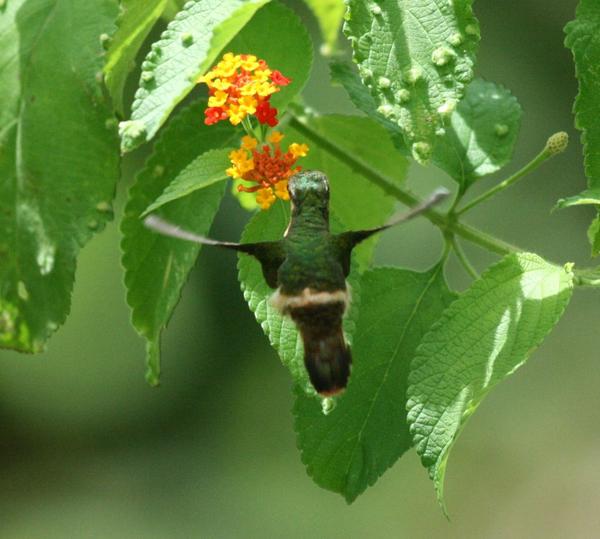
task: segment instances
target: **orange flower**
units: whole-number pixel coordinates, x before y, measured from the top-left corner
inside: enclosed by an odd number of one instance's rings
[[[308,145],[291,143],[285,152],[281,148],[280,143],[284,136],[278,132],[273,132],[269,138],[270,144],[265,144],[258,148],[256,139],[247,136],[242,139],[242,144],[240,149],[232,151],[229,155],[232,166],[227,170],[227,174],[235,179],[240,179],[255,184],[250,186],[239,185],[237,190],[257,194],[256,200],[262,209],[268,209],[278,197],[283,200],[289,200],[289,195],[287,187],[289,177],[301,170],[301,166],[295,166],[298,157],[307,155]],[[299,147],[302,151],[298,152]]]
[[[277,109],[270,106],[270,97],[292,81],[276,70],[271,70],[264,60],[258,59],[254,55],[226,53],[220,61],[198,81],[207,84],[209,91],[208,107],[205,111],[205,124],[209,125],[227,119],[234,125],[240,124],[247,115],[255,115],[259,122],[271,126],[277,125]]]

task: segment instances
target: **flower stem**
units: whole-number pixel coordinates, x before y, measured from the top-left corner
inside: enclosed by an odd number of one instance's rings
[[[514,174],[507,178],[479,196],[472,200],[460,209],[456,211],[456,215],[460,216],[476,206],[492,197],[515,183],[522,178],[536,169],[552,156],[544,149],[531,161]]]
[[[538,168],[546,161],[552,157],[562,152],[566,149],[568,142],[568,136],[563,131],[550,136],[544,148],[536,157],[514,174],[474,199],[468,203],[462,208],[455,212],[457,216],[461,215],[500,192],[512,185],[525,176]]]
[[[460,243],[456,239],[453,235],[451,239],[451,244],[454,251],[458,259],[463,266],[466,271],[473,279],[479,279],[479,274],[469,260]]]
[[[242,125],[247,135],[253,138],[257,138],[255,130],[249,117],[247,116],[245,117],[244,117],[242,121]],[[258,141],[262,142],[262,136]]]
[[[387,193],[409,207],[413,207],[421,202],[415,195],[400,187],[391,179],[387,177],[354,155],[350,155],[345,149],[327,139],[293,115],[289,122],[289,126],[308,138],[320,147],[377,185]],[[457,221],[453,214],[446,215],[434,209],[429,209],[422,214],[444,232],[450,232],[499,255],[504,255],[522,250],[475,228]]]

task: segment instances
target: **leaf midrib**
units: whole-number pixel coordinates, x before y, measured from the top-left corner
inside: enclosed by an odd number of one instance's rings
[[[403,343],[410,324],[411,325],[426,294],[429,290],[439,273],[441,266],[439,266],[434,272],[416,301],[412,311],[405,324],[397,345],[389,361],[381,383],[380,383],[368,409],[360,429],[356,437],[356,443],[354,444],[344,476],[347,482],[349,471],[353,461],[356,450],[361,442],[363,433],[370,418],[374,407],[382,388],[386,381],[390,370],[397,358],[398,352]]]

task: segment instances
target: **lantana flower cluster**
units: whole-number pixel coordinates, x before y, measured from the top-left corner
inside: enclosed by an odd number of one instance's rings
[[[270,105],[271,95],[279,91],[280,87],[288,85],[291,80],[282,75],[278,70],[271,70],[264,60],[258,59],[255,55],[226,53],[218,64],[198,80],[207,84],[209,91],[208,107],[205,111],[205,124],[210,125],[223,120],[228,120],[234,125],[238,125],[247,115],[255,115],[259,122],[273,127],[278,124],[277,115],[278,110]]]
[[[290,143],[284,152],[280,144],[284,137],[282,133],[274,131],[267,136],[268,128],[278,125],[277,109],[271,106],[270,97],[292,81],[280,72],[271,69],[265,61],[249,54],[235,55],[229,52],[225,54],[219,63],[198,80],[207,84],[209,91],[208,106],[205,110],[205,124],[210,125],[226,120],[235,125],[241,124],[247,134],[242,139],[240,148],[228,154],[232,166],[226,170],[227,175],[238,181],[237,192],[256,193],[256,202],[263,209],[268,209],[278,199],[289,200],[288,179],[302,168],[296,165],[297,158],[306,156],[309,149],[306,144]],[[260,125],[253,125],[253,116]],[[260,141],[255,132],[259,131]],[[242,181],[251,183],[245,186]]]
[[[240,179],[255,184],[250,186],[239,185],[237,190],[245,192],[256,193],[256,201],[262,209],[267,209],[279,198],[283,200],[289,200],[288,185],[288,179],[302,168],[294,165],[298,158],[306,156],[308,152],[308,146],[305,144],[291,143],[284,152],[281,147],[281,141],[285,136],[276,130],[268,138],[269,144],[263,144],[260,148],[257,139],[250,136],[243,137],[240,149],[232,151],[229,155],[232,166],[225,172],[234,179]]]

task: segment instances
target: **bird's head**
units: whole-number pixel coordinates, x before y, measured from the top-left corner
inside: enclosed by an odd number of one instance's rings
[[[326,218],[328,216],[329,200],[329,183],[326,175],[319,171],[302,171],[293,175],[290,179],[288,185],[288,189],[292,205],[292,210],[295,215],[301,212],[306,208],[312,208],[320,210]]]

